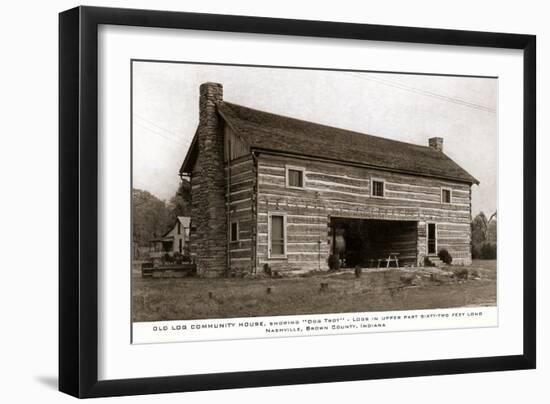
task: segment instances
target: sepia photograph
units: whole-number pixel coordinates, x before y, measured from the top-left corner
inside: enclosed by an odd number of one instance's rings
[[[132,322],[221,319],[486,307],[497,307],[497,236],[498,78],[407,73],[210,64],[176,61],[133,60],[131,64],[132,146],[132,277]]]
[[[440,14],[413,10],[396,19],[395,6],[372,20],[360,11],[305,7],[263,15],[254,6],[228,12],[209,4],[209,10],[154,10],[79,6],[60,13],[56,35],[58,80],[45,80],[58,91],[58,115],[35,107],[59,129],[53,153],[35,147],[24,150],[55,158],[58,189],[52,202],[57,208],[59,238],[46,247],[58,261],[58,268],[57,289],[30,282],[41,290],[58,290],[54,319],[38,316],[57,327],[57,350],[36,350],[57,355],[58,390],[79,398],[186,392],[219,391],[226,400],[232,389],[268,388],[311,397],[325,385],[357,385],[357,396],[385,397],[390,379],[407,378],[424,402],[430,376],[445,375],[451,382],[432,393],[435,398],[448,397],[454,378],[471,378],[476,388],[459,389],[461,393],[484,391],[495,401],[485,379],[517,370],[512,377],[531,376],[537,367],[537,266],[537,79],[537,36],[516,17],[489,27],[490,12],[481,13],[476,24],[468,7]],[[37,189],[16,179],[19,188],[9,193],[20,203],[20,189]],[[20,167],[46,167],[26,158]],[[380,395],[360,382],[380,384]],[[23,329],[17,336],[34,338],[35,332]],[[472,399],[452,394],[457,403]],[[344,390],[333,397],[351,396]]]

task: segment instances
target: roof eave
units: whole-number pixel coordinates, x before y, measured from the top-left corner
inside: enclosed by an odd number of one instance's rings
[[[435,178],[454,181],[463,183],[479,185],[480,182],[472,175],[470,179],[447,176],[441,176],[419,172],[391,168],[369,164],[355,162],[344,160],[333,159],[298,153],[285,152],[271,149],[257,147],[251,146],[251,152],[260,152],[278,155],[288,155],[294,157],[299,157],[319,161],[325,161],[347,165],[381,170],[405,174]]]
[[[258,147],[245,140],[246,136],[241,132],[238,126],[233,122],[233,118],[227,115],[224,109],[225,103],[217,103],[217,111],[225,122],[227,124],[231,127],[236,135],[242,140],[249,145],[251,153],[255,150],[259,151],[305,157],[316,160],[322,160],[341,163],[348,165],[352,165],[383,170],[419,176],[424,176],[442,179],[464,183],[472,185],[473,184],[479,185],[479,181],[459,166],[457,165],[464,173],[464,177],[458,177],[439,175],[430,174],[423,172],[394,168],[390,168],[382,165],[364,164],[354,161],[336,159],[332,159],[328,157],[320,157],[316,155],[311,155],[300,153],[295,153],[273,149]],[[396,141],[395,142],[404,143],[406,142]],[[288,118],[292,120],[296,118]]]
[[[179,173],[180,175],[187,174],[191,174],[193,167],[193,163],[197,153],[195,149],[197,145],[198,131],[198,127],[195,134],[187,152],[186,156],[180,168]]]

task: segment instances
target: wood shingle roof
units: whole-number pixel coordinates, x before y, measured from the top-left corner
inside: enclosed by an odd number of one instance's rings
[[[479,181],[462,168],[444,153],[427,146],[422,146],[319,124],[253,109],[228,102],[217,103],[219,113],[231,128],[254,150],[275,152],[365,166],[418,175],[428,176],[479,184]],[[182,168],[182,172],[191,172],[188,166],[190,155],[197,152],[190,150]],[[197,145],[194,140],[191,148]]]

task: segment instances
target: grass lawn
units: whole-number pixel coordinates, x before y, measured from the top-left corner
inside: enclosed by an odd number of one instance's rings
[[[410,269],[392,269],[388,271],[365,272],[357,279],[352,272],[315,274],[301,277],[285,278],[220,278],[210,279],[189,277],[185,278],[142,278],[138,271],[133,271],[133,321],[179,320],[265,316],[357,312],[422,309],[496,305],[496,261],[478,260],[467,268],[471,275],[476,270],[480,278],[464,280],[437,275],[430,277],[429,273],[422,271],[411,273]],[[408,285],[404,278],[416,275],[412,285]],[[320,283],[328,283],[328,290],[320,291]],[[267,293],[267,288],[271,288],[271,293]]]

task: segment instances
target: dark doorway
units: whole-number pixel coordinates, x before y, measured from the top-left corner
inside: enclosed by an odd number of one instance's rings
[[[436,242],[436,224],[434,223],[428,223],[428,254],[436,254],[437,249]]]
[[[378,260],[386,260],[390,254],[397,254],[400,266],[416,263],[417,245],[417,222],[411,221],[377,220],[342,218],[331,218],[332,253],[338,255],[344,267],[353,267],[357,265],[364,267],[378,266]]]

